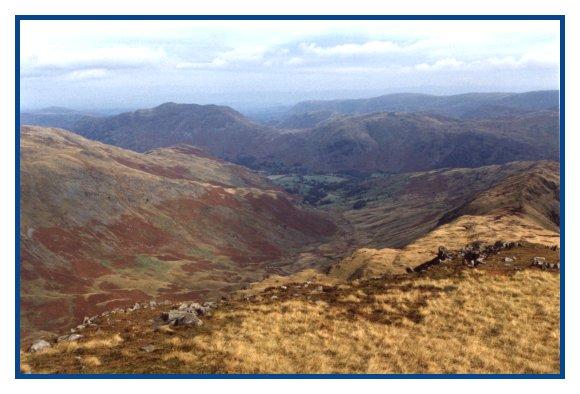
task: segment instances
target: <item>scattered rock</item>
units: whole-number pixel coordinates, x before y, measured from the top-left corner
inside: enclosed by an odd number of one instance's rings
[[[140,349],[148,353],[150,353],[158,349],[153,345],[145,345],[147,346],[142,346]]]
[[[38,352],[40,351],[51,347],[50,343],[46,341],[41,339],[34,342],[31,346],[29,350],[31,352]]]
[[[161,314],[161,320],[169,325],[180,326],[180,325],[187,326],[202,326],[202,321],[198,317],[196,313],[186,311],[174,310],[169,311]]]
[[[83,337],[83,335],[77,334],[69,334],[71,335],[67,335],[61,336],[57,338],[57,342],[65,342],[63,341],[70,342],[76,341],[79,339]]]
[[[452,258],[453,255],[451,251],[450,251],[446,248],[444,246],[440,246],[438,249],[437,258],[438,256],[439,260],[446,260]]]
[[[548,268],[548,266],[545,258],[536,256],[537,257],[534,257],[532,262],[532,266],[535,266],[544,269]]]

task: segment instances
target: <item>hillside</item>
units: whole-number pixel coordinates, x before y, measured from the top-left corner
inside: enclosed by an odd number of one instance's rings
[[[426,115],[405,113],[380,113],[342,118],[325,123],[318,127],[300,132],[283,134],[276,138],[267,155],[257,156],[243,163],[253,167],[264,169],[272,173],[296,172],[305,173],[339,173],[408,172],[450,167],[476,167],[522,160],[559,160],[559,114],[554,111],[539,111],[527,115],[487,120],[459,120]]]
[[[213,155],[228,159],[239,157],[248,151],[268,142],[278,131],[252,122],[231,108],[222,106],[166,103],[154,108],[140,110],[102,118],[86,117],[72,125],[72,130],[84,137],[116,146],[141,152],[161,147],[167,147],[183,143],[203,148]]]
[[[88,326],[61,338],[49,338],[41,351],[28,352],[29,341],[22,348],[21,371],[39,373],[412,373],[558,373],[560,369],[559,334],[559,252],[538,245],[522,243],[502,246],[486,246],[487,254],[476,267],[470,268],[464,255],[473,245],[457,250],[448,250],[443,260],[416,267],[416,272],[329,285],[314,279],[296,281],[291,279],[252,293],[244,293],[214,305],[157,302],[145,303],[134,309],[112,311],[93,318]],[[196,323],[163,323],[171,315],[188,317]],[[547,260],[549,268],[533,265],[540,257]]]
[[[472,93],[442,96],[424,94],[406,93],[391,94],[367,99],[334,100],[322,101],[307,101],[296,104],[289,112],[289,117],[299,114],[324,111],[344,115],[367,114],[375,112],[420,112],[458,118],[467,118],[480,117],[485,118],[501,116],[506,114],[526,112],[540,110],[553,110],[559,108],[559,91],[553,90],[521,93]]]
[[[290,273],[306,267],[322,253],[317,250],[336,230],[335,225],[322,214],[296,206],[294,199],[262,177],[240,166],[214,159],[198,149],[183,145],[155,150],[142,154],[91,141],[64,130],[24,126],[21,131],[21,208],[20,247],[22,292],[21,316],[23,336],[36,332],[59,330],[79,323],[85,315],[159,296],[171,299],[213,298],[261,278],[268,273]]]

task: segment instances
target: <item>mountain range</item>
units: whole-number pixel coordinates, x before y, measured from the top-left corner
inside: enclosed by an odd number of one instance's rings
[[[422,371],[443,372],[553,371],[558,368],[558,295],[560,228],[560,123],[556,91],[516,94],[498,93],[445,96],[402,94],[369,99],[300,103],[282,115],[279,108],[266,123],[255,122],[226,106],[165,103],[157,107],[107,116],[54,108],[20,116],[20,305],[23,371],[90,372],[330,372]],[[30,350],[39,339],[49,340],[47,351]],[[168,319],[185,313],[196,326]],[[526,357],[513,361],[513,346]],[[537,343],[548,344],[538,351]]]
[[[397,172],[420,171],[449,167],[475,167],[521,160],[559,160],[559,122],[557,90],[516,94],[493,93],[450,96],[435,96],[408,94],[383,96],[375,99],[300,103],[292,109],[291,114],[299,114],[297,119],[280,127],[261,125],[250,120],[231,108],[222,106],[167,103],[154,108],[105,117],[85,116],[74,121],[69,129],[87,138],[139,152],[183,143],[199,147],[214,156],[255,169],[275,173],[302,172],[349,173]],[[477,110],[485,116],[464,116]],[[490,105],[502,109],[489,114]],[[460,118],[450,117],[461,113]]]

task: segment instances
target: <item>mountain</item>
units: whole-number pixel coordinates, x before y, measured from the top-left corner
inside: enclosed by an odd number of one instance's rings
[[[333,201],[320,206],[336,215],[339,211],[351,225],[359,248],[351,255],[332,267],[331,274],[345,279],[404,272],[406,267],[414,266],[434,258],[439,246],[457,249],[471,242],[522,241],[549,246],[559,246],[560,200],[559,165],[554,162],[543,161],[539,162],[517,162],[471,169],[459,168],[416,173],[385,175],[358,181],[348,181],[338,188],[334,187],[327,198]]]
[[[63,107],[54,106],[34,111],[21,112],[20,117],[20,121],[22,125],[31,125],[46,126],[64,128],[70,128],[74,126],[74,124],[84,117],[89,116],[95,116],[95,115],[87,112],[83,112]]]
[[[342,216],[350,225],[358,246],[378,249],[387,248],[403,248],[441,226],[449,223],[462,216],[498,216],[517,215],[551,232],[559,232],[559,163],[548,161],[532,161],[528,162],[513,162],[501,165],[493,165],[475,168],[453,168],[396,174],[375,174],[370,177],[343,177],[320,175],[297,176],[293,175],[271,177],[272,181],[291,192],[302,194],[307,201],[336,217]]]
[[[274,129],[254,123],[233,109],[224,106],[166,103],[154,108],[135,111],[104,118],[83,118],[73,126],[72,130],[87,138],[139,152],[183,143],[197,146],[220,158],[233,159],[270,141],[278,132]]]
[[[327,111],[344,115],[366,114],[376,112],[422,112],[437,115],[460,118],[469,117],[477,117],[478,111],[482,117],[492,117],[501,116],[507,113],[517,113],[540,110],[556,110],[559,106],[559,90],[547,90],[522,93],[472,93],[442,96],[424,94],[406,93],[391,94],[367,99],[334,100],[322,101],[307,101],[296,104],[288,113],[288,117],[312,112]]]
[[[295,200],[261,176],[242,167],[214,158],[194,147],[182,145],[138,153],[92,141],[60,129],[24,126],[21,130],[20,202],[21,310],[23,335],[45,330],[52,331],[78,324],[85,315],[151,298],[178,299],[214,298],[270,273],[294,272],[315,261],[325,260],[315,249],[336,231],[336,227],[325,215],[297,205]],[[296,255],[307,251],[312,258],[295,259]]]
[[[426,171],[432,169],[451,167],[476,167],[522,160],[559,160],[559,114],[554,111],[537,111],[529,114],[495,119],[473,120],[461,120],[430,115],[406,113],[376,113],[367,115],[344,117],[325,123],[312,129],[278,135],[266,152],[257,152],[257,157],[246,157],[239,163],[277,173],[299,172],[306,173],[354,173]]]
[[[154,108],[125,113],[107,117],[82,117],[71,126],[71,130],[87,138],[138,152],[181,144],[197,146],[214,156],[255,169],[271,173],[308,172],[346,173],[399,172],[420,171],[449,167],[475,167],[521,160],[559,160],[559,111],[538,109],[551,104],[548,92],[532,92],[525,94],[476,94],[446,97],[445,105],[465,107],[476,96],[477,102],[492,101],[504,109],[508,102],[512,109],[500,117],[479,119],[473,111],[464,119],[451,118],[446,116],[404,112],[382,112],[352,116],[338,115],[328,110],[294,115],[276,127],[256,124],[231,108],[223,106],[167,103]],[[440,96],[425,96],[430,100],[441,100]],[[477,107],[479,112],[488,111],[490,107]],[[417,107],[400,105],[396,108],[413,109]]]

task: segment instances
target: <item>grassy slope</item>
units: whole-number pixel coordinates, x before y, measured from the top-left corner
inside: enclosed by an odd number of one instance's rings
[[[61,343],[46,351],[36,354],[23,353],[22,370],[35,372],[126,373],[151,372],[174,373],[495,373],[556,373],[559,367],[559,273],[526,268],[531,256],[544,255],[548,261],[556,261],[558,253],[539,245],[525,244],[520,248],[504,251],[490,258],[484,268],[465,269],[455,260],[426,273],[384,277],[320,287],[318,283],[296,282],[260,290],[252,296],[224,302],[200,328],[176,328],[154,332],[150,320],[160,314],[160,310],[145,309],[116,315],[96,328],[87,329],[79,343]],[[516,256],[518,263],[510,267],[503,263],[504,256]],[[152,344],[156,349],[148,354],[140,348]]]

